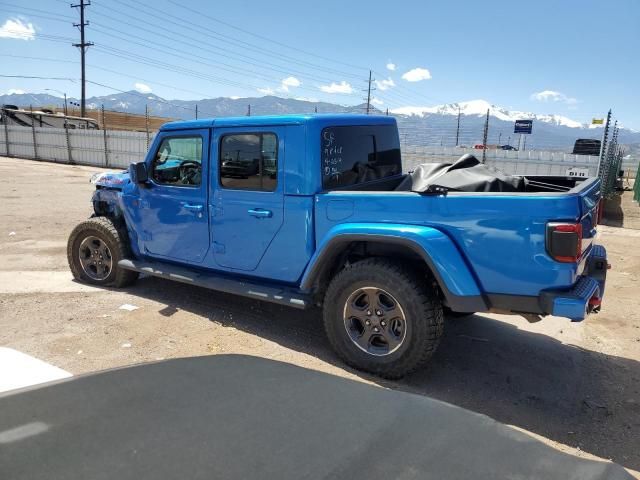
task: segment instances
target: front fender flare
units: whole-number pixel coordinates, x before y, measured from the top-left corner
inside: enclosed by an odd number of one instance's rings
[[[453,241],[444,233],[431,227],[399,224],[371,224],[367,223],[351,224],[347,223],[334,226],[323,238],[310,261],[301,280],[301,290],[310,290],[326,264],[348,243],[360,241],[373,241],[406,246],[421,257],[430,268],[444,295],[448,305],[453,311],[474,312],[489,310],[487,304],[473,275]]]

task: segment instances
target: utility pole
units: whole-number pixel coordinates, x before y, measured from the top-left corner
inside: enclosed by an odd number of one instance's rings
[[[251,116],[251,106],[249,103],[246,116]]]
[[[489,115],[489,109],[487,109],[486,119],[485,121],[483,137],[482,163],[484,164],[486,160],[487,140],[488,135]]]
[[[85,26],[89,25],[89,22],[85,22],[85,8],[91,4],[89,0],[80,0],[80,4],[71,4],[71,8],[79,8],[80,14],[80,24],[73,24],[74,26],[79,28],[81,36],[80,43],[73,44],[73,46],[78,47],[81,53],[81,116],[85,118],[86,112],[86,88],[85,65],[85,56],[87,48],[93,45],[93,42],[85,42]]]
[[[372,72],[370,69],[369,73],[368,86],[367,92],[366,107],[366,114],[369,115],[371,107],[371,91],[376,89],[372,87],[372,83],[375,79],[372,79]]]
[[[461,109],[459,105],[458,110],[457,122],[456,139],[456,147],[459,146],[459,137],[460,125],[461,113]]]
[[[195,118],[197,121],[198,117],[198,106],[196,103],[195,108]]]
[[[502,133],[500,132],[499,131],[498,145],[501,145],[501,137]]]

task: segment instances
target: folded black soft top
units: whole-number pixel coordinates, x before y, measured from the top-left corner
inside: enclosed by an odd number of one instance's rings
[[[433,192],[445,190],[471,192],[524,192],[526,187],[526,180],[522,177],[508,175],[496,169],[483,164],[474,155],[466,154],[453,163],[423,163],[406,176],[396,189],[398,191]]]

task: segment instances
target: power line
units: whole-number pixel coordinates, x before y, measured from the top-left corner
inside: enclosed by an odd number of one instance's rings
[[[38,76],[16,75],[12,75],[0,74],[0,77],[9,78],[14,78],[33,79],[56,80],[64,80],[74,82],[77,80],[72,78],[66,77],[52,77]]]
[[[316,81],[331,82],[331,79],[319,78],[297,70],[284,70],[280,68],[269,67],[259,63],[251,62],[247,62],[261,68],[266,68],[280,73],[287,74],[295,73],[303,78],[309,78]],[[239,71],[249,72],[249,73],[268,80],[274,80],[280,82],[280,79],[274,79],[274,77],[268,77],[253,71],[245,69],[228,64],[223,64],[226,68],[221,68],[232,73],[245,75],[245,73],[240,73]],[[170,49],[180,53],[180,58],[185,58],[185,54],[188,58],[194,56],[193,52],[177,49],[171,46],[165,45],[165,50],[161,50],[157,48],[153,47],[146,43],[134,42],[139,45],[156,51],[160,51],[164,54],[167,54],[166,49]],[[111,27],[107,27],[110,31],[108,34],[111,37],[120,38],[124,41],[131,43],[131,34]],[[397,95],[394,93],[388,92],[382,95],[377,96],[384,99],[389,103],[389,99],[392,99],[391,103],[395,103],[401,105],[406,101],[412,102],[411,101]],[[220,54],[219,50],[209,50],[202,47],[202,40],[198,38],[198,44],[191,44],[193,47],[208,51],[219,56]],[[129,25],[136,26],[128,22],[103,14],[100,15]],[[216,68],[221,69],[220,65],[213,65],[207,62],[195,62]],[[318,89],[306,87],[295,87],[316,93]],[[120,37],[110,32],[117,31],[127,35],[128,38]],[[311,65],[316,68],[322,68],[327,70],[322,67],[316,67],[315,65],[308,62],[297,62],[302,65]],[[135,27],[137,28],[153,33],[156,33],[143,27]],[[94,27],[94,31],[98,31],[107,34],[107,31],[103,31]],[[203,59],[208,59],[208,57],[203,57],[195,54],[195,57]],[[249,57],[245,55],[238,55],[251,59],[255,59],[255,57]],[[215,81],[218,83],[223,83],[219,77]],[[136,36],[135,37],[143,40],[147,40],[144,37]],[[285,92],[280,92],[286,96],[290,96]],[[226,55],[227,58],[234,58],[236,57]],[[93,7],[97,6],[100,8],[105,8],[94,4]],[[251,88],[257,89],[259,87],[252,86]],[[244,44],[251,45],[247,42],[243,42]],[[183,38],[185,34],[181,34],[181,38]],[[237,42],[231,44],[238,45]],[[166,31],[165,27],[162,32]],[[185,43],[183,39],[181,43]],[[237,82],[234,86],[238,86]],[[401,100],[397,100],[397,98],[401,98]]]
[[[37,9],[26,7],[22,5],[18,5],[7,2],[2,1],[0,4],[10,7],[29,11],[29,16],[38,16],[30,12],[43,13],[49,15],[54,15],[63,18],[65,21],[74,20],[73,17],[64,15],[58,13]],[[68,2],[64,2],[65,4]]]
[[[327,72],[327,68],[311,64],[307,62],[301,62],[294,59],[288,60],[286,67],[277,66],[274,62],[284,62],[287,57],[278,52],[271,51],[242,41],[230,41],[223,35],[216,34],[209,29],[203,35],[215,38],[219,43],[215,45],[203,40],[201,36],[195,37],[146,20],[143,26],[138,25],[101,13],[102,16],[120,24],[121,23],[132,26],[137,29],[157,35],[157,31],[145,27],[152,26],[162,28],[163,34],[171,33],[177,37],[180,43],[208,52],[214,55],[233,60],[240,58],[246,59],[245,63],[286,75],[295,74],[304,78],[325,82],[330,82],[334,80],[320,77],[289,67],[293,63],[324,72]],[[265,51],[271,55],[266,63],[258,58],[238,52],[226,53],[220,49],[219,40],[235,46],[239,46],[244,49],[248,47],[254,51]],[[152,41],[158,46],[156,37],[152,40],[138,35],[133,35],[129,32],[124,32],[115,28],[98,23],[109,30],[114,31],[146,41]],[[220,63],[228,68],[245,70],[253,74],[259,74],[255,71],[247,70],[235,65]],[[176,50],[175,46],[168,46],[164,44],[165,48]],[[195,43],[185,42],[185,38],[192,39]],[[206,60],[210,57],[195,56]],[[172,17],[172,20],[180,20],[179,17]],[[191,23],[190,28],[199,27]],[[206,48],[202,45],[212,46],[212,49]],[[189,50],[188,54],[193,56],[193,51]],[[184,55],[185,50],[180,50],[180,54]],[[280,77],[276,80],[280,82]],[[120,11],[119,13],[126,14]]]
[[[180,4],[172,0],[169,0],[169,2],[183,9],[188,10],[200,16],[224,25],[241,32],[255,37],[290,49],[311,56],[345,66],[363,71],[368,70],[364,67],[350,64],[331,58],[312,53],[299,48],[272,39],[255,33],[237,26],[233,24],[223,21],[212,16],[185,6],[184,4]],[[115,0],[121,2],[120,0]]]

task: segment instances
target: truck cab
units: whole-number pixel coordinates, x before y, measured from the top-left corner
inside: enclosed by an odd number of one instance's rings
[[[69,237],[68,262],[76,278],[94,284],[126,286],[143,273],[300,308],[322,307],[326,333],[335,350],[351,365],[393,379],[425,364],[435,349],[444,328],[444,312],[462,314],[489,311],[520,314],[533,321],[551,313],[577,321],[600,308],[608,265],[604,248],[595,244],[600,180],[548,177],[515,179],[516,190],[497,192],[446,186],[445,176],[427,189],[410,188],[412,174],[403,171],[397,126],[393,117],[358,115],[292,115],[212,119],[168,123],[157,133],[144,162],[132,164],[128,172],[105,174],[95,179],[94,218],[80,224]],[[435,167],[456,176],[455,166]]]

